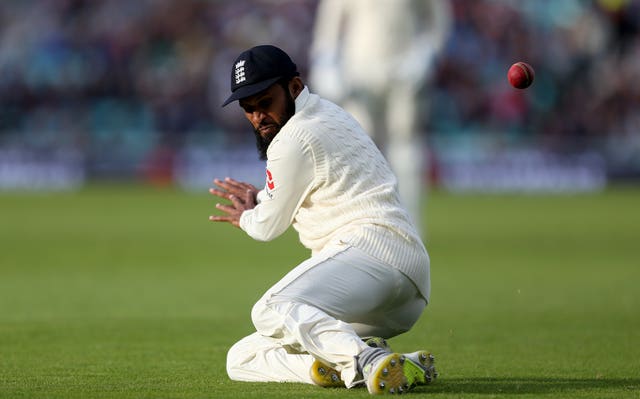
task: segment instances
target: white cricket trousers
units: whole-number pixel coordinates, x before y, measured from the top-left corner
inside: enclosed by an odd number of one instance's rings
[[[417,320],[427,304],[414,284],[401,272],[354,247],[344,246],[326,250],[300,264],[266,292],[252,309],[252,319],[256,332],[242,339],[231,347],[227,356],[227,372],[231,380],[261,382],[298,382],[312,384],[310,369],[315,358],[338,369],[348,388],[355,385],[357,373],[355,358],[366,346],[361,337],[379,336],[389,338],[409,330]]]

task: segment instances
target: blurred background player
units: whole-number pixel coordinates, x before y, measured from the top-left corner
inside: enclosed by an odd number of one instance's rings
[[[385,154],[398,178],[401,198],[419,229],[423,223],[420,208],[424,179],[423,172],[426,165],[420,124],[427,116],[428,109],[421,95],[433,76],[435,59],[446,41],[451,24],[451,8],[448,0],[355,0],[322,0],[318,6],[314,36],[310,57],[310,83],[312,88],[322,96],[340,104],[357,119]]]

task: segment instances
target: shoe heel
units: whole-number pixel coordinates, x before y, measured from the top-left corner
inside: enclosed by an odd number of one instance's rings
[[[407,361],[403,355],[397,354],[389,354],[377,368],[375,374],[371,376],[367,384],[370,394],[401,394],[409,390],[411,386],[406,377],[404,366]]]
[[[338,372],[333,368],[329,366],[318,360],[315,360],[311,367],[310,372],[310,376],[312,381],[317,385],[323,387],[344,387],[345,385],[340,376]]]

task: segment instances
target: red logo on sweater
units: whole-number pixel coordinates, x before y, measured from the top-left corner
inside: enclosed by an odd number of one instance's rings
[[[268,169],[266,169],[266,173],[267,179],[266,183],[269,190],[273,190],[275,188],[275,184],[273,180],[273,177],[271,173]]]

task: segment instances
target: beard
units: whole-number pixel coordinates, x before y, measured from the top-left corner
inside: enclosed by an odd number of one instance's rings
[[[265,137],[262,136],[259,131],[260,126],[256,129],[254,129],[254,133],[256,138],[256,145],[260,160],[267,161],[267,150],[269,146],[277,134],[293,115],[295,112],[295,102],[293,98],[287,90],[286,93],[287,99],[286,97],[285,111],[279,123],[276,122],[277,128],[274,133],[269,134]]]

